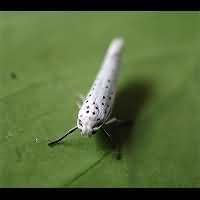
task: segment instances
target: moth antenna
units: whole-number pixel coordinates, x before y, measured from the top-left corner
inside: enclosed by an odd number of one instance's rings
[[[51,146],[59,142],[67,136],[73,132],[79,127],[76,126],[67,131],[67,133],[63,136],[54,141],[53,141],[47,144],[50,146]]]

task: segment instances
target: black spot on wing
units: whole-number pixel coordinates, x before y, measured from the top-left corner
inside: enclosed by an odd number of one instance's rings
[[[79,118],[79,124],[81,127],[82,125],[83,127],[82,122]]]

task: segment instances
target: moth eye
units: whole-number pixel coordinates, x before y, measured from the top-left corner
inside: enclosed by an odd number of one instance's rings
[[[95,115],[95,112],[94,112],[91,114]]]

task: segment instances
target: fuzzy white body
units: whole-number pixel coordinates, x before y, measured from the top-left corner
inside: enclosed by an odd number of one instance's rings
[[[106,53],[101,67],[93,84],[80,109],[78,114],[77,125],[78,129],[81,131],[81,135],[85,135],[90,136],[94,132],[100,128],[108,119],[111,113],[115,97],[116,91],[117,81],[119,73],[120,61],[121,53],[123,45],[123,40],[120,38],[115,38],[111,43]]]

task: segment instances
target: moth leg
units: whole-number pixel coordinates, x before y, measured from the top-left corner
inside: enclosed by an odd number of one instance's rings
[[[116,122],[117,120],[118,119],[114,117],[112,118],[107,121],[106,121],[105,125],[111,124]]]
[[[111,143],[112,145],[113,143],[113,142],[111,138],[111,135],[106,131],[104,127],[101,127],[101,129],[108,137]]]
[[[120,120],[114,117],[110,119],[104,124],[107,125],[111,124],[120,125],[128,125],[132,123],[132,120]]]
[[[105,125],[121,126],[126,125],[130,125],[134,122],[131,120],[120,120],[115,117],[112,118],[107,121],[106,121]],[[116,159],[119,160],[121,159],[121,151],[120,144],[118,144],[117,141],[115,145],[114,143],[115,150],[114,154],[115,152],[115,155]]]
[[[80,110],[81,106],[80,102],[76,102],[76,104]]]
[[[85,101],[85,96],[81,94],[80,93],[79,97],[81,104]]]
[[[79,99],[80,100],[76,102],[76,104],[78,107],[80,109],[82,105],[85,100],[85,96],[81,95],[83,94],[78,94],[80,95],[77,95]]]
[[[101,127],[102,131],[107,135],[113,148],[114,148],[114,154],[117,160],[120,160],[121,159],[121,155],[120,146],[116,145],[113,141],[110,134],[106,131],[104,127]]]

